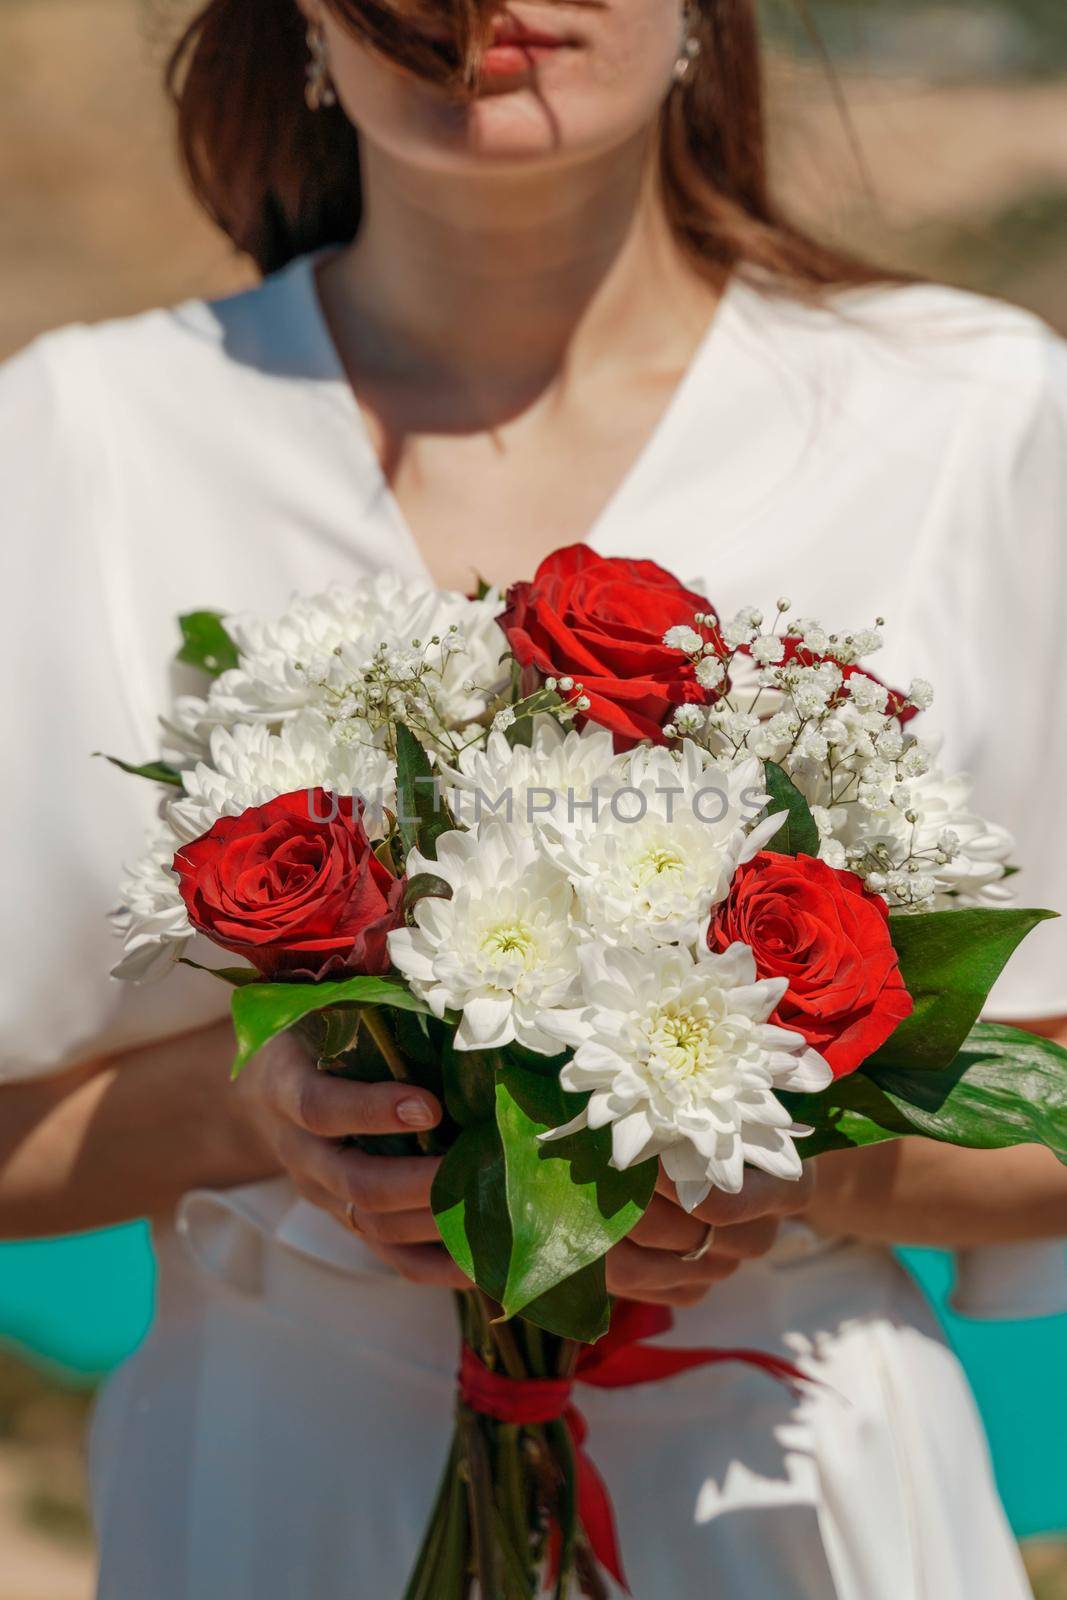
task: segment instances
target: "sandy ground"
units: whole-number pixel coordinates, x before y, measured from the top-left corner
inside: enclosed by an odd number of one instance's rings
[[[93,1564],[91,1550],[82,1543],[68,1544],[52,1534],[28,1525],[25,1507],[25,1485],[32,1471],[22,1452],[9,1446],[0,1449],[0,1600],[90,1600],[93,1593]]]
[[[166,19],[187,10],[183,0],[0,0],[0,357],[41,331],[71,320],[117,315],[195,295],[219,293],[249,281],[249,274],[182,191],[172,151],[169,120],[158,86]],[[842,83],[863,161],[857,162],[823,79],[810,70],[780,64],[772,73],[775,143],[782,185],[802,215],[899,263],[1020,299],[1067,329],[1067,82],[932,88],[917,80],[853,77]],[[0,1411],[0,1600],[90,1600],[93,1555],[86,1531],[79,1442],[84,1405],[63,1398],[7,1362],[6,1374],[31,1395]],[[1067,1559],[1062,1546],[1034,1547],[1029,1555],[1039,1600],[1067,1600]]]

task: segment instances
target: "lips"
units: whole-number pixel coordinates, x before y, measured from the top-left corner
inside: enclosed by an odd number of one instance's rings
[[[510,14],[498,18],[492,29],[491,40],[481,56],[480,75],[482,80],[505,80],[530,76],[538,63],[564,50],[575,47],[580,41],[577,36],[558,33],[523,22]],[[423,34],[446,52],[452,47],[452,36],[448,30],[430,25],[422,27]]]
[[[513,18],[502,18],[494,26],[491,43],[482,57],[482,72],[484,76],[499,77],[512,77],[527,73],[539,62],[572,45],[574,41],[553,33],[527,25]]]

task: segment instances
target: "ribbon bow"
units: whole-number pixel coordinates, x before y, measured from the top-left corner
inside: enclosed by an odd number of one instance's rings
[[[502,1372],[490,1370],[470,1346],[463,1345],[459,1375],[460,1399],[471,1409],[505,1424],[536,1425],[562,1419],[570,1431],[576,1454],[578,1516],[597,1561],[628,1593],[610,1496],[601,1475],[583,1448],[588,1429],[584,1418],[571,1401],[575,1382],[601,1388],[619,1388],[660,1381],[691,1369],[732,1361],[753,1366],[790,1385],[808,1381],[802,1371],[781,1356],[749,1349],[681,1348],[650,1345],[642,1342],[673,1327],[673,1316],[668,1308],[621,1300],[615,1302],[610,1329],[602,1340],[582,1351],[573,1378],[515,1379]]]

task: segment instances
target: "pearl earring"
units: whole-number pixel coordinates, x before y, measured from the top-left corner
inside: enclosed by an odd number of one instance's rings
[[[695,19],[692,7],[688,3],[684,8],[682,20],[682,37],[680,49],[673,68],[673,79],[675,83],[683,83],[688,79],[694,63],[700,54],[701,43],[694,29]]]
[[[309,110],[316,111],[336,104],[336,98],[330,75],[326,38],[321,23],[311,22],[308,28],[306,37],[310,57],[306,70],[305,100]]]

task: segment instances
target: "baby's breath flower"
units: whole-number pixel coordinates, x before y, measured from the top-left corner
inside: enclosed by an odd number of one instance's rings
[[[884,711],[888,697],[888,691],[885,686],[868,677],[860,671],[852,675],[848,682],[849,697],[854,704],[864,710]]]
[[[721,660],[717,656],[705,655],[696,666],[695,675],[698,684],[707,691],[714,691],[718,689],[725,677],[725,668]]]
[[[686,704],[676,708],[673,719],[675,730],[683,734],[695,734],[703,730],[705,719],[705,712],[703,708],[692,704]]]
[[[683,625],[669,628],[663,636],[663,643],[667,648],[679,650],[687,655],[696,655],[702,653],[705,640],[695,629]]]
[[[753,642],[751,649],[753,658],[758,664],[766,666],[780,663],[784,656],[784,644],[781,638],[772,634],[764,634],[757,637]]]
[[[750,644],[757,634],[762,624],[762,615],[755,607],[743,607],[722,627],[722,634],[728,645],[735,649]]]

